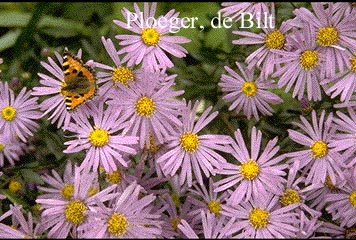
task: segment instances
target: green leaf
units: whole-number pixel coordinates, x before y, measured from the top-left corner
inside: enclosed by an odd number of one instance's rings
[[[71,20],[56,17],[48,16],[44,16],[40,21],[37,27],[46,33],[55,37],[71,37],[80,34],[87,36],[91,36],[91,32],[90,29],[86,27],[83,23]]]
[[[21,29],[17,29],[15,30],[11,30],[7,32],[7,33],[0,37],[0,52],[6,49],[10,48],[14,46],[17,40],[21,33]]]
[[[24,180],[28,183],[30,182],[43,185],[44,183],[42,179],[39,174],[30,169],[22,169],[20,171]]]
[[[28,23],[31,17],[31,14],[29,13],[13,11],[0,11],[0,27],[25,27]]]

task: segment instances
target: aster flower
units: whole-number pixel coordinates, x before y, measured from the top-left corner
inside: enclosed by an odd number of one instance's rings
[[[331,213],[333,221],[339,221],[341,227],[353,227],[356,223],[356,217],[355,219],[356,211],[356,174],[356,169],[355,167],[345,170],[345,177],[346,183],[342,187],[342,192],[336,193],[331,193],[327,194],[325,200],[329,205],[324,209],[328,212]]]
[[[173,64],[167,55],[166,52],[176,57],[181,58],[186,56],[187,51],[179,44],[187,43],[191,40],[181,36],[170,36],[166,34],[169,32],[178,32],[181,27],[180,21],[175,22],[171,19],[178,19],[179,12],[177,12],[173,9],[169,11],[165,16],[159,16],[156,20],[155,15],[157,3],[153,2],[150,9],[149,3],[145,2],[143,12],[140,10],[138,5],[134,3],[135,12],[134,13],[123,7],[122,13],[126,20],[126,23],[118,20],[112,20],[115,24],[138,35],[116,35],[115,38],[119,40],[119,44],[124,47],[119,50],[118,54],[126,54],[122,60],[122,62],[127,62],[128,67],[142,63],[142,67],[147,69],[156,71],[161,69],[165,71],[165,69],[173,67]],[[152,22],[154,18],[158,23],[164,18],[167,24],[160,24],[154,25]],[[137,18],[133,20],[133,14],[136,14]],[[151,24],[146,24],[150,18]]]
[[[110,66],[105,64],[99,63],[95,63],[96,67],[106,70],[110,72],[97,71],[98,84],[101,84],[99,91],[106,95],[110,95],[110,92],[114,92],[120,89],[115,86],[121,84],[127,86],[129,81],[135,81],[135,75],[138,70],[133,70],[129,68],[125,67],[120,59],[114,44],[110,38],[106,39],[102,36],[101,40],[104,46],[106,51],[112,60],[115,66]],[[103,94],[98,94],[101,95]]]
[[[28,220],[25,219],[24,215],[21,211],[22,206],[18,205],[10,205],[10,210],[2,216],[4,217],[8,217],[11,213],[12,219],[12,226],[9,226],[2,223],[0,223],[0,238],[18,238],[16,239],[25,238],[38,238],[42,234],[41,229],[41,225],[40,223],[34,223],[32,215],[30,211],[28,214]]]
[[[319,52],[324,55],[326,64],[323,70],[327,78],[332,77],[338,70],[343,71],[344,66],[347,66],[349,62],[349,52],[344,50],[348,48],[355,52],[356,38],[354,33],[356,29],[356,25],[355,23],[356,19],[354,14],[344,14],[344,10],[339,8],[335,8],[333,2],[326,3],[326,8],[324,3],[312,2],[311,4],[313,12],[303,7],[293,11],[296,16],[295,20],[289,23],[297,27],[302,25],[307,26],[311,26],[314,33],[313,41],[316,41],[320,47]]]
[[[159,219],[159,215],[151,213],[152,209],[152,204],[156,197],[151,194],[141,197],[139,195],[143,188],[135,182],[133,182],[124,190],[122,194],[118,194],[108,207],[101,202],[97,202],[98,207],[94,207],[96,208],[88,214],[89,221],[81,226],[79,230],[83,230],[82,238],[111,238],[115,237],[124,238],[159,238],[161,235],[161,222]]]
[[[350,101],[352,96],[356,89],[355,78],[356,80],[356,52],[353,54],[350,53],[349,62],[344,69],[334,75],[330,78],[325,79],[319,83],[326,86],[324,86],[326,94],[331,95],[331,98],[335,98],[336,96],[340,95],[340,101],[344,102],[348,102]]]
[[[202,170],[206,177],[214,175],[213,170],[218,168],[227,161],[218,153],[215,151],[230,152],[230,147],[231,137],[224,135],[211,134],[201,135],[197,134],[218,115],[217,111],[210,113],[212,109],[212,106],[208,107],[195,122],[197,116],[196,112],[200,101],[196,101],[193,107],[191,101],[189,101],[184,110],[182,116],[183,126],[178,133],[173,134],[167,138],[167,147],[169,147],[168,151],[157,159],[157,162],[164,164],[162,169],[165,175],[169,175],[174,176],[180,168],[179,178],[181,186],[186,180],[189,188],[192,186],[193,176],[193,172],[199,184],[203,184]]]
[[[144,75],[145,80],[140,81],[130,82],[128,87],[121,85],[117,86],[122,90],[121,95],[107,102],[110,106],[122,108],[123,117],[129,119],[129,125],[123,130],[129,134],[139,137],[139,145],[142,150],[144,147],[149,148],[150,144],[150,136],[157,140],[157,144],[161,144],[165,142],[166,138],[170,135],[176,132],[175,128],[183,125],[178,117],[182,107],[182,102],[176,99],[176,98],[184,93],[184,90],[174,91],[172,89],[174,85],[174,79],[170,79],[167,83],[162,86],[160,85],[163,80],[159,80],[162,76],[160,72],[151,73],[145,72]]]
[[[15,166],[15,161],[17,161],[21,158],[19,157],[24,154],[25,144],[16,139],[15,138],[14,136],[10,135],[11,136],[5,135],[6,134],[0,132],[0,165],[2,168],[5,164],[5,159],[9,162],[11,166]]]
[[[58,52],[54,52],[54,53],[59,64],[54,60],[50,57],[48,57],[48,63],[41,60],[41,65],[52,75],[48,75],[43,73],[37,73],[40,78],[40,83],[44,86],[38,87],[34,87],[33,90],[32,95],[39,96],[51,96],[46,99],[40,103],[40,107],[41,111],[44,111],[41,117],[51,114],[48,119],[53,124],[57,121],[57,128],[65,127],[68,126],[73,116],[82,114],[82,111],[77,111],[69,112],[66,110],[65,99],[61,92],[63,86],[64,80],[64,73],[62,68],[63,58]],[[84,104],[80,106],[79,105],[78,110],[80,109],[84,111],[84,112],[88,111],[88,107]],[[82,52],[80,48],[76,56],[81,60]],[[89,61],[85,64],[91,63],[93,61]]]
[[[321,216],[321,212],[313,209],[309,207],[306,203],[306,193],[302,191],[304,189],[300,187],[304,185],[305,177],[303,176],[299,176],[297,177],[296,173],[296,169],[291,168],[288,173],[288,176],[286,185],[282,195],[280,195],[280,202],[283,206],[287,206],[292,204],[296,204],[299,206],[292,211],[298,212],[299,216],[301,212],[306,213],[312,217],[313,217],[317,218]]]
[[[203,230],[203,237],[206,239],[220,239],[225,238],[223,239],[230,238],[235,232],[233,225],[234,221],[235,223],[235,218],[233,217],[228,220],[223,216],[218,218],[212,213],[201,210],[199,216],[201,218]],[[180,223],[178,224],[178,228],[186,237],[190,239],[194,239],[199,238],[198,236],[186,220],[182,219]]]
[[[302,116],[300,116],[302,123],[293,123],[306,133],[304,134],[292,129],[288,129],[289,137],[291,140],[307,147],[308,149],[297,151],[287,153],[288,161],[291,165],[291,168],[298,170],[303,170],[307,171],[305,183],[308,185],[310,183],[317,183],[321,182],[324,183],[327,175],[329,175],[332,183],[336,183],[336,174],[343,179],[343,173],[341,168],[344,167],[343,159],[339,153],[330,148],[330,142],[335,132],[335,128],[333,125],[333,115],[331,112],[325,120],[325,110],[322,111],[319,118],[317,116],[315,110],[312,111],[312,124],[310,124],[306,118]]]
[[[286,164],[281,164],[285,157],[284,155],[276,156],[280,146],[276,146],[277,141],[277,137],[269,141],[260,155],[262,136],[262,132],[253,127],[251,133],[251,152],[250,154],[241,133],[240,129],[235,130],[235,141],[232,142],[232,146],[233,150],[231,154],[239,163],[239,165],[228,163],[223,164],[221,169],[216,170],[216,173],[228,176],[214,183],[214,192],[220,192],[233,187],[233,191],[227,201],[231,205],[237,205],[242,201],[246,202],[253,196],[261,195],[265,196],[269,192],[281,195],[284,189],[283,185],[286,181],[283,177],[287,174],[283,171],[289,166]]]
[[[41,117],[41,112],[37,111],[39,107],[37,103],[38,97],[31,97],[32,90],[27,91],[26,87],[22,88],[19,94],[15,97],[13,90],[9,89],[8,82],[2,83],[0,81],[0,107],[1,111],[0,124],[0,128],[7,136],[12,135],[20,138],[23,142],[27,142],[28,136],[33,136],[33,132],[39,128],[39,124],[35,121]]]
[[[291,27],[290,25],[286,24],[286,22],[282,22],[281,26],[277,29],[275,22],[275,13],[274,4],[272,3],[271,11],[272,21],[272,26],[269,26],[269,24],[262,21],[263,26],[267,24],[268,27],[261,28],[262,32],[258,34],[247,31],[233,31],[232,33],[243,37],[232,41],[233,44],[240,45],[249,45],[264,44],[248,56],[245,61],[248,65],[249,69],[255,68],[261,69],[261,75],[266,78],[273,73],[275,69],[279,69],[281,64],[276,64],[276,60],[280,57],[276,53],[271,50],[277,49],[280,50],[288,50],[288,39],[287,34]],[[260,14],[269,12],[269,10],[260,12]],[[264,3],[257,3],[262,5]]]
[[[336,125],[337,130],[333,137],[330,141],[330,148],[333,148],[334,151],[343,151],[343,158],[350,162],[345,162],[347,167],[355,166],[356,160],[355,154],[356,152],[356,147],[354,143],[356,134],[356,117],[355,110],[351,107],[347,108],[348,115],[340,111],[336,112],[337,117],[334,117],[333,120]]]
[[[255,80],[254,73],[254,69],[250,70],[248,69],[244,70],[240,64],[237,61],[236,63],[242,75],[240,75],[229,67],[225,66],[226,71],[231,75],[222,74],[221,79],[218,85],[222,88],[222,92],[226,94],[221,98],[226,102],[232,102],[232,104],[229,108],[229,112],[235,109],[235,113],[239,113],[243,109],[244,114],[250,119],[252,114],[258,122],[259,118],[259,111],[263,115],[270,115],[274,112],[272,108],[269,104],[278,104],[284,101],[279,97],[279,96],[267,90],[278,87],[271,81],[265,79],[262,75]]]
[[[227,192],[222,193],[224,194],[219,194],[213,191],[213,183],[214,183],[212,178],[209,178],[208,184],[208,190],[205,185],[205,184],[202,186],[195,183],[193,183],[193,189],[189,189],[190,194],[186,197],[192,202],[193,206],[193,210],[189,212],[189,215],[198,217],[201,219],[200,213],[203,209],[204,212],[215,214],[216,216],[220,216],[221,205],[226,199],[229,195]]]
[[[118,166],[129,167],[128,159],[124,159],[122,155],[125,153],[132,154],[136,154],[136,150],[131,146],[137,144],[137,137],[123,134],[122,130],[129,124],[126,122],[127,116],[122,116],[120,109],[114,109],[111,107],[104,109],[104,104],[100,103],[97,107],[91,106],[90,115],[90,119],[83,115],[73,118],[76,123],[70,123],[67,130],[76,134],[74,140],[67,141],[64,144],[69,146],[62,152],[67,153],[73,153],[86,150],[86,155],[81,165],[82,168],[93,168],[94,171],[97,171],[99,166],[103,167],[105,171],[110,173],[117,170]]]
[[[74,191],[74,170],[72,166],[72,164],[70,160],[68,160],[65,166],[65,169],[63,173],[63,177],[54,169],[51,170],[52,175],[48,174],[45,174],[41,176],[42,179],[47,186],[46,187],[42,186],[37,186],[38,189],[42,192],[41,194],[41,198],[53,199],[57,199],[68,200],[72,198]]]
[[[159,196],[158,198],[161,205],[158,212],[160,213],[161,218],[159,219],[163,221],[162,228],[162,237],[166,238],[170,238],[183,237],[183,235],[180,231],[178,227],[182,220],[182,219],[186,220],[193,229],[195,229],[198,223],[196,218],[192,218],[188,213],[192,210],[192,206],[191,202],[186,200],[178,206],[174,203],[174,200],[171,195],[167,194],[162,195],[164,196]]]
[[[258,13],[259,14],[265,13],[263,12],[269,13],[269,9],[266,2],[222,2],[221,5],[222,8],[218,11],[222,13],[223,13],[223,17],[229,17],[238,21],[241,19],[241,14],[243,13],[247,13],[251,14],[254,18],[258,17]]]
[[[300,191],[302,193],[305,195],[305,200],[309,203],[309,207],[316,210],[317,211],[322,211],[325,207],[327,203],[326,201],[326,197],[327,195],[332,193],[334,194],[338,194],[342,192],[342,188],[345,183],[345,179],[341,179],[338,177],[336,178],[336,182],[334,183],[331,182],[330,176],[327,176],[324,183],[320,182],[311,184],[312,185],[307,186]]]
[[[97,178],[96,173],[85,171],[87,170],[82,171],[76,165],[75,169],[73,187],[74,191],[71,199],[44,198],[40,195],[36,198],[36,203],[41,204],[42,213],[41,218],[41,223],[44,230],[49,230],[47,236],[49,238],[66,238],[70,232],[74,239],[77,235],[77,228],[88,221],[88,213],[91,209],[98,201],[105,202],[112,199],[116,193],[109,194],[116,188],[116,185],[110,186],[99,192],[88,195],[89,189],[94,185]]]
[[[221,213],[224,216],[231,217],[235,217],[236,221],[233,227],[236,232],[241,232],[238,234],[233,236],[233,238],[294,238],[299,229],[295,226],[294,226],[297,221],[296,213],[291,211],[298,205],[294,204],[284,207],[280,207],[278,196],[271,193],[268,194],[260,194],[257,196],[253,196],[249,201],[241,203],[235,206],[223,205]]]
[[[307,99],[316,101],[321,100],[321,88],[319,82],[322,77],[322,69],[326,67],[323,56],[317,47],[315,40],[315,33],[312,28],[308,26],[301,31],[294,31],[289,40],[289,41],[295,51],[288,51],[275,49],[271,51],[281,56],[275,62],[283,65],[282,67],[273,73],[272,77],[278,78],[278,87],[281,88],[286,85],[285,92],[289,92],[292,87],[294,86],[292,97],[298,96],[298,101],[303,98],[305,90],[307,90]]]

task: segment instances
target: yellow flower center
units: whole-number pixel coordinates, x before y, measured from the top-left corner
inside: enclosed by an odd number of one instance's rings
[[[356,191],[354,191],[350,193],[349,200],[353,207],[356,208]]]
[[[121,66],[118,67],[113,70],[112,75],[112,79],[114,82],[115,83],[119,82],[125,85],[126,86],[128,86],[128,80],[133,81],[134,81],[134,77],[133,72],[129,69],[125,67]]]
[[[247,97],[250,97],[255,95],[257,91],[257,88],[254,82],[245,82],[242,87],[241,90]]]
[[[149,148],[148,150],[153,153],[157,151],[161,148],[162,145],[160,144],[155,145],[155,142],[153,137],[150,131],[149,136],[149,142],[150,140]]]
[[[74,186],[71,184],[67,184],[62,188],[61,193],[61,194],[65,199],[69,200],[72,196],[74,192]]]
[[[22,185],[21,184],[19,181],[15,180],[11,180],[9,184],[9,187],[8,187],[10,191],[10,192],[15,193],[16,193],[20,190]]]
[[[296,203],[300,202],[300,198],[298,192],[296,190],[290,189],[286,189],[284,193],[280,198],[280,202],[285,206],[287,206]]]
[[[103,146],[107,144],[109,140],[109,134],[106,130],[99,128],[94,127],[96,128],[90,133],[89,138],[90,141],[94,146],[99,147]]]
[[[331,27],[321,27],[317,33],[317,38],[316,36],[317,42],[319,45],[326,47],[324,46],[329,46],[335,44],[338,40],[338,34],[337,30],[333,27],[329,26]]]
[[[146,45],[152,46],[157,44],[158,43],[160,39],[160,35],[158,31],[154,28],[144,28],[141,33],[141,37],[143,41]]]
[[[255,161],[251,159],[247,162],[242,164],[240,168],[240,173],[244,179],[252,180],[258,175],[259,171],[259,167],[256,161]]]
[[[5,147],[6,146],[0,143],[0,151],[1,153],[4,149]]]
[[[256,229],[264,228],[267,226],[268,222],[269,212],[266,211],[259,208],[256,208],[252,210],[249,216],[250,224]]]
[[[315,141],[310,148],[311,148],[313,157],[316,158],[321,158],[325,156],[327,154],[328,150],[327,144],[320,140],[319,141]]]
[[[115,170],[117,171],[113,171],[110,175],[110,173],[106,173],[106,177],[107,181],[111,184],[119,184],[121,181],[121,175],[119,171],[120,170]]]
[[[16,116],[17,111],[16,110],[14,107],[10,106],[3,108],[1,112],[2,114],[3,119],[7,121],[12,121]]]
[[[88,189],[87,195],[90,197],[96,194],[98,191],[99,190],[97,186],[93,185]]]
[[[149,117],[154,113],[155,109],[155,104],[152,98],[150,98],[145,96],[140,98],[139,98],[136,103],[135,107],[138,114],[138,115],[142,116]]]
[[[191,132],[187,132],[183,134],[182,133],[180,140],[180,145],[184,151],[192,153],[195,152],[198,147],[199,144],[199,140],[197,134]]]
[[[180,196],[176,193],[172,193],[171,197],[174,204],[177,208],[180,206]]]
[[[285,36],[278,30],[276,30],[272,32],[267,34],[265,38],[265,44],[267,48],[272,49],[280,49],[284,46],[285,42]]]
[[[178,217],[172,219],[171,220],[170,222],[172,227],[175,232],[177,232],[177,231],[178,227],[177,229],[178,224],[182,223],[181,222],[181,219]]]
[[[85,213],[87,209],[86,205],[81,201],[77,200],[73,200],[68,203],[67,204],[65,208],[65,218],[71,223],[76,225],[79,224],[83,223],[86,215]]]
[[[319,61],[318,53],[315,51],[309,50],[305,50],[300,56],[300,65],[301,65],[303,69],[307,70],[311,70],[312,69],[318,65]]]
[[[347,239],[355,239],[356,233],[356,227],[352,227],[350,228],[346,228],[345,231],[344,238]]]
[[[329,188],[329,189],[334,191],[338,189],[337,188],[336,186],[332,184],[330,176],[328,175],[325,180],[325,186]]]
[[[124,235],[127,231],[129,225],[127,219],[122,215],[118,213],[113,213],[109,219],[107,223],[107,231],[117,237],[120,236]]]
[[[213,200],[208,203],[208,209],[211,211],[209,212],[216,214],[214,215],[219,215],[220,213],[221,207],[219,202],[215,200]]]
[[[356,72],[356,52],[352,58],[350,58],[351,67],[351,71]]]

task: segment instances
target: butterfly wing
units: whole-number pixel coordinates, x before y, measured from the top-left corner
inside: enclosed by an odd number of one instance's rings
[[[95,74],[94,69],[87,65],[82,63],[81,59],[74,56],[67,51],[64,51],[63,62],[62,68],[64,73],[64,85],[61,90],[61,93],[64,94],[66,107],[68,111],[74,110],[77,107],[95,95],[97,90]]]

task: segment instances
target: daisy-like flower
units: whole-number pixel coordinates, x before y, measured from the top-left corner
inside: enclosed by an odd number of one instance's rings
[[[22,88],[19,94],[15,97],[14,91],[10,89],[7,82],[4,83],[0,82],[0,109],[1,113],[0,118],[0,128],[4,134],[8,135],[8,136],[12,135],[20,138],[23,142],[27,142],[27,138],[34,135],[32,134],[39,128],[39,124],[35,121],[41,117],[41,112],[37,111],[39,107],[37,103],[38,97],[31,97],[32,90],[27,91],[26,87]]]
[[[309,207],[306,203],[306,193],[302,191],[301,186],[303,186],[305,180],[304,176],[298,176],[297,178],[296,172],[297,171],[293,168],[289,170],[288,175],[287,182],[284,191],[282,195],[280,195],[280,202],[283,206],[287,206],[292,204],[296,204],[299,206],[293,210],[299,214],[301,213],[299,212],[305,212],[309,215],[313,217],[317,217],[321,216],[321,212],[315,210]]]
[[[42,224],[34,222],[33,219],[31,212],[28,212],[28,220],[25,219],[24,215],[21,210],[22,206],[18,205],[10,205],[10,210],[6,213],[4,214],[2,218],[7,217],[11,214],[12,218],[12,224],[11,226],[5,225],[7,224],[0,223],[0,238],[16,238],[18,239],[23,238],[21,239],[30,238],[40,238],[38,237],[42,234],[41,225]],[[35,228],[34,226],[35,223]]]
[[[195,176],[199,184],[203,185],[203,178],[201,170],[207,178],[211,175],[215,175],[213,171],[221,167],[221,165],[227,161],[216,151],[231,152],[229,145],[231,141],[231,137],[226,135],[209,134],[203,135],[197,135],[200,131],[218,115],[217,111],[210,113],[212,109],[212,106],[208,107],[198,118],[196,122],[197,115],[196,113],[200,101],[196,101],[193,107],[191,101],[189,101],[184,110],[182,115],[183,125],[179,130],[179,132],[173,134],[167,138],[167,143],[168,151],[157,159],[157,163],[162,164],[162,169],[165,175],[169,175],[174,176],[180,168],[179,179],[181,186],[186,180],[189,188],[192,186],[193,176]]]
[[[175,128],[179,127],[183,124],[178,117],[181,113],[181,109],[183,105],[181,101],[176,99],[176,98],[184,93],[184,90],[175,91],[172,89],[174,84],[174,79],[171,79],[162,86],[161,83],[165,81],[159,79],[164,76],[159,72],[151,73],[145,72],[144,75],[145,80],[140,81],[130,82],[128,87],[121,85],[117,86],[122,89],[121,95],[107,102],[110,106],[121,108],[125,119],[129,119],[128,125],[124,131],[133,136],[139,136],[139,145],[141,149],[150,147],[150,135],[156,140],[158,145],[164,143],[167,137],[176,132]]]
[[[50,114],[49,119],[53,125],[57,121],[57,128],[68,126],[73,116],[80,115],[81,111],[68,112],[65,103],[65,99],[61,92],[61,90],[64,85],[64,73],[62,68],[63,58],[58,52],[54,52],[57,59],[58,63],[50,57],[48,57],[48,63],[41,60],[41,65],[52,75],[48,75],[43,73],[37,73],[40,78],[40,83],[44,86],[38,87],[34,87],[33,90],[32,95],[39,96],[51,96],[46,99],[40,103],[40,107],[41,111],[44,111],[41,117],[43,117]],[[86,111],[88,109],[85,103],[82,105],[77,108]],[[80,48],[76,56],[80,59],[82,55],[82,51]],[[89,61],[86,63],[89,64]]]
[[[49,238],[66,238],[70,232],[74,239],[77,235],[78,226],[87,222],[88,220],[88,213],[90,210],[98,201],[105,202],[112,199],[116,193],[111,193],[116,187],[116,185],[110,186],[99,192],[88,195],[88,192],[97,179],[96,173],[87,171],[87,170],[82,171],[76,165],[75,170],[73,187],[74,191],[71,199],[44,198],[40,195],[36,198],[36,203],[41,204],[42,213],[41,223],[44,230],[49,230],[47,236]]]
[[[74,117],[75,123],[70,123],[67,130],[76,134],[75,139],[65,142],[64,144],[69,146],[62,152],[67,153],[73,153],[86,150],[86,155],[81,165],[81,168],[93,168],[94,171],[97,171],[99,166],[103,167],[105,171],[110,173],[117,170],[118,166],[128,167],[129,165],[128,159],[124,159],[122,155],[125,153],[130,154],[136,154],[136,150],[131,146],[137,144],[137,137],[133,136],[125,135],[122,130],[129,124],[126,122],[127,116],[122,116],[120,109],[114,109],[110,106],[104,110],[104,103],[100,103],[98,106],[92,105],[90,111],[89,118],[83,115],[79,115],[79,117]]]
[[[355,110],[351,107],[347,108],[348,115],[340,111],[336,112],[337,117],[332,118],[335,124],[336,124],[337,130],[333,137],[330,141],[330,148],[333,148],[334,151],[344,151],[343,156],[346,160],[345,164],[348,167],[354,166],[356,162],[356,155],[355,157],[356,149],[355,143],[356,129],[356,115]]]
[[[249,120],[253,114],[257,121],[259,120],[259,112],[263,115],[270,115],[274,112],[272,108],[269,104],[278,104],[284,101],[277,95],[267,90],[277,88],[277,86],[271,81],[265,79],[262,75],[255,80],[254,71],[248,69],[244,70],[240,63],[236,62],[236,63],[242,75],[240,75],[229,67],[225,66],[226,71],[231,75],[222,74],[219,85],[225,95],[221,98],[226,102],[233,102],[229,108],[229,112],[235,109],[236,114],[242,110]]]
[[[231,154],[239,163],[239,165],[228,163],[222,164],[222,169],[216,170],[216,173],[224,175],[229,175],[214,183],[214,191],[217,192],[225,191],[226,189],[233,188],[233,191],[227,201],[231,205],[237,205],[242,201],[246,202],[253,196],[261,195],[265,196],[269,192],[281,195],[284,188],[283,184],[287,181],[283,178],[287,173],[283,171],[289,166],[281,163],[285,158],[285,155],[275,156],[279,150],[279,146],[276,144],[278,138],[276,137],[268,142],[261,154],[260,155],[262,136],[262,132],[253,127],[251,133],[251,154],[249,151],[242,136],[240,129],[236,130],[234,135],[236,140],[232,142],[232,146],[233,150]]]
[[[356,83],[355,85],[356,75],[356,51],[354,54],[350,54],[349,62],[346,67],[339,72],[334,75],[330,78],[325,79],[319,83],[323,85],[325,85],[325,93],[332,96],[331,97],[331,98],[335,98],[336,96],[340,95],[340,101],[344,102],[348,102],[350,101],[352,96],[356,89]],[[344,50],[347,51],[349,50]]]
[[[271,12],[272,20],[272,26],[265,27],[261,28],[262,32],[258,34],[247,31],[233,31],[232,33],[243,37],[232,41],[233,44],[240,45],[249,45],[264,44],[248,56],[245,61],[248,65],[249,69],[255,68],[261,69],[261,75],[266,78],[274,72],[275,68],[279,69],[281,64],[276,64],[276,60],[280,57],[276,53],[271,50],[277,49],[280,50],[287,50],[288,40],[287,36],[287,32],[291,29],[291,26],[283,22],[279,28],[276,27],[275,22],[275,13],[274,4],[272,4]],[[261,12],[262,15],[266,12]]]
[[[70,160],[68,160],[66,164],[64,172],[62,178],[56,170],[52,169],[51,174],[45,174],[41,176],[41,177],[44,182],[48,187],[41,186],[37,186],[38,189],[42,192],[41,194],[41,198],[54,199],[64,199],[68,200],[72,198],[74,191],[74,170],[72,166],[72,164]]]
[[[187,214],[191,211],[192,207],[191,202],[186,200],[178,206],[174,203],[174,199],[168,193],[158,197],[160,205],[158,212],[160,213],[161,217],[160,219],[163,221],[162,228],[162,236],[165,238],[172,238],[183,237],[183,235],[180,231],[178,227],[182,220],[182,219],[186,220],[193,229],[195,229],[198,223],[197,219],[192,217]]]
[[[312,28],[313,27],[308,26],[299,31],[294,31],[292,35],[290,36],[289,41],[295,51],[280,50],[276,49],[271,51],[281,56],[275,62],[283,65],[282,67],[273,73],[272,77],[278,78],[278,87],[281,88],[286,86],[285,92],[289,92],[292,87],[294,86],[292,97],[298,96],[298,100],[301,100],[305,94],[305,90],[307,90],[307,99],[316,101],[321,100],[321,88],[319,82],[321,78],[322,69],[325,67],[323,55],[322,55],[317,47],[315,40],[315,33]]]
[[[209,178],[209,182],[208,191],[205,186],[205,185],[202,186],[195,183],[193,185],[194,189],[188,189],[191,194],[186,197],[192,202],[194,210],[190,211],[188,215],[195,216],[200,218],[199,214],[202,210],[209,213],[215,214],[216,216],[220,216],[221,205],[225,200],[229,193],[225,192],[219,196],[218,197],[218,193],[214,192],[213,185],[213,179]]]
[[[24,154],[25,144],[21,142],[18,140],[16,140],[14,136],[10,136],[6,135],[5,134],[0,132],[0,165],[2,168],[5,164],[5,159],[9,162],[11,166],[15,166],[15,161],[17,161],[21,158],[19,157]]]
[[[342,188],[342,192],[338,193],[330,193],[326,195],[326,201],[329,205],[324,209],[328,212],[331,213],[333,222],[334,220],[340,221],[340,227],[353,227],[356,223],[356,217],[355,219],[356,211],[356,171],[356,167],[345,170],[345,174],[346,184]]]
[[[161,238],[161,226],[162,222],[159,220],[160,215],[152,213],[152,204],[156,197],[152,194],[141,197],[139,195],[143,189],[135,181],[123,191],[123,193],[116,196],[108,207],[101,202],[97,202],[98,207],[95,207],[88,215],[89,221],[81,226],[79,230],[83,230],[83,234],[79,237],[86,238],[143,238]]]
[[[331,177],[327,176],[324,183],[320,182],[318,183],[314,183],[302,189],[303,190],[299,191],[305,195],[305,200],[309,203],[309,207],[316,210],[317,211],[322,211],[326,205],[326,200],[325,200],[327,195],[332,193],[334,194],[338,194],[342,192],[342,188],[345,183],[345,179],[341,179],[338,177],[336,178],[336,182],[332,183],[330,178]]]
[[[120,89],[116,87],[118,84],[122,84],[128,87],[128,81],[135,81],[135,74],[138,70],[133,70],[123,65],[120,59],[114,44],[110,38],[106,39],[102,36],[101,40],[104,46],[106,51],[112,60],[115,66],[110,66],[105,64],[99,63],[95,63],[96,67],[106,70],[110,72],[97,71],[98,84],[101,84],[99,91],[103,94],[98,95],[106,94],[104,95],[110,95],[110,92],[114,92]]]
[[[332,77],[338,70],[343,72],[343,68],[349,64],[349,52],[344,50],[348,48],[355,52],[356,38],[354,33],[356,29],[356,16],[353,14],[344,14],[344,10],[339,8],[334,8],[334,3],[329,2],[325,8],[325,3],[311,2],[313,13],[304,7],[294,10],[294,14],[296,15],[295,22],[291,21],[289,22],[295,26],[300,26],[301,24],[305,26],[310,26],[313,31],[313,39],[320,47],[320,52],[325,58],[326,66],[322,69],[325,73],[326,77]]]
[[[235,217],[236,221],[234,225],[234,230],[237,232],[242,231],[238,234],[233,236],[233,238],[294,238],[299,229],[294,225],[297,221],[297,214],[292,211],[298,205],[294,204],[284,207],[280,207],[278,196],[271,193],[267,194],[260,194],[251,198],[249,201],[241,203],[235,206],[223,205],[221,213],[224,216],[231,217]]]
[[[230,238],[233,233],[237,232],[234,230],[233,223],[235,222],[235,218],[233,217],[228,220],[225,216],[218,217],[213,213],[208,212],[201,210],[199,216],[201,219],[203,230],[203,238],[208,239],[223,239]],[[178,228],[186,237],[190,239],[194,239],[199,238],[195,231],[192,228],[186,220],[182,219],[180,223],[178,224]]]
[[[252,15],[255,18],[262,14],[266,12],[267,14],[269,13],[269,9],[266,2],[222,2],[221,5],[222,8],[218,11],[222,13],[223,13],[223,17],[229,17],[238,21],[242,18],[241,14],[244,13],[248,13]]]
[[[170,32],[178,32],[181,26],[181,22],[173,20],[178,18],[179,12],[177,12],[173,9],[163,16],[159,16],[157,19],[154,17],[156,10],[157,3],[154,2],[150,7],[148,2],[144,2],[144,12],[140,11],[138,4],[134,3],[135,12],[132,12],[125,8],[123,8],[122,13],[126,20],[126,23],[118,20],[112,20],[115,24],[138,35],[116,35],[115,38],[119,40],[119,44],[124,47],[119,50],[118,54],[126,54],[122,60],[122,62],[127,62],[128,67],[142,63],[142,67],[147,69],[156,71],[161,69],[165,71],[165,69],[173,67],[173,64],[167,55],[166,52],[176,57],[181,58],[186,56],[187,51],[179,44],[187,43],[192,40],[182,36],[172,36],[166,35]],[[156,24],[160,22],[163,24]]]
[[[336,151],[330,148],[330,142],[335,132],[335,127],[333,127],[333,115],[331,112],[325,120],[325,110],[322,111],[318,120],[317,113],[313,109],[312,116],[312,124],[310,124],[306,118],[300,115],[301,123],[293,123],[299,128],[305,132],[305,134],[291,129],[288,130],[289,138],[295,142],[307,147],[308,149],[297,151],[287,153],[288,161],[291,165],[291,168],[298,170],[306,170],[306,176],[305,184],[314,183],[325,182],[327,175],[329,175],[332,183],[336,183],[336,175],[343,178],[342,168],[344,165],[342,156]]]

